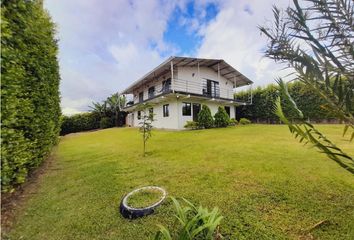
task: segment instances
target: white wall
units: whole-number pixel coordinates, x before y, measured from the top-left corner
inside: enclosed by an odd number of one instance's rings
[[[189,99],[183,99],[178,101],[178,109],[177,111],[179,115],[178,126],[179,129],[184,129],[184,125],[185,125],[187,121],[192,121],[193,119],[193,106],[191,116],[183,116],[182,114],[182,110],[183,102],[190,103],[197,103],[203,105],[203,104],[208,106],[210,108],[212,116],[214,116],[217,111],[219,106],[230,106],[230,118],[235,118],[235,111],[234,106],[228,105],[224,105],[216,102],[208,101],[204,101]]]
[[[200,67],[199,72],[199,78],[198,75],[198,67],[178,67],[178,76],[176,80],[176,86],[175,90],[178,91],[189,92],[198,94],[202,94],[202,86],[204,78],[212,80],[219,82],[220,93],[220,97],[223,98],[233,99],[233,82],[228,80],[222,76],[218,77],[218,73],[210,68],[204,67]]]
[[[178,129],[178,121],[177,104],[177,100],[171,100],[167,101],[161,102],[153,106],[154,120],[152,124],[155,128],[159,128],[164,129],[162,128],[169,129]],[[134,126],[137,127],[139,126],[139,122],[141,122],[142,121],[138,119],[138,115],[137,111],[133,111],[134,117]],[[164,104],[169,104],[169,116],[164,118],[163,113],[163,105],[166,105]],[[148,114],[148,109],[147,112]]]

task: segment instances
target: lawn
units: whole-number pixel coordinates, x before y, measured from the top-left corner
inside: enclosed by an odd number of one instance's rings
[[[118,211],[119,202],[123,195],[137,187],[148,185],[157,185],[166,188],[170,196],[187,198],[194,203],[209,207],[217,206],[225,217],[222,222],[221,231],[226,239],[313,239],[354,239],[354,176],[312,148],[304,147],[292,138],[285,126],[261,125],[251,125],[220,129],[175,132],[171,131],[154,131],[153,136],[148,143],[148,156],[142,157],[142,141],[137,129],[117,128],[85,133],[67,135],[61,139],[60,144],[54,152],[54,162],[41,181],[37,190],[17,213],[16,221],[8,237],[13,239],[149,239],[157,230],[157,224],[162,224],[172,227],[175,223],[172,204],[169,200],[159,208],[156,214],[138,220],[127,220],[122,218]],[[321,125],[320,128],[350,154],[354,155],[354,144],[340,137],[343,129],[341,125]],[[308,230],[323,219],[327,221],[316,228]]]

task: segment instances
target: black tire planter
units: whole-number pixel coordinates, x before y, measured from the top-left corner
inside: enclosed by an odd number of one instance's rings
[[[154,213],[155,208],[159,206],[165,199],[167,195],[166,191],[162,188],[155,186],[146,186],[148,187],[144,187],[136,189],[124,196],[120,203],[119,211],[124,218],[133,219],[134,219],[149,215],[153,213]],[[162,196],[158,201],[151,205],[143,208],[135,208],[131,207],[127,204],[128,200],[132,195],[144,190],[157,190],[161,192]]]

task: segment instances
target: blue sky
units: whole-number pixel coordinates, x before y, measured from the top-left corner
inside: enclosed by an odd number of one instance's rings
[[[264,37],[260,36],[257,26],[265,23],[267,19],[272,19],[272,5],[276,3],[280,8],[289,5],[289,0],[217,0],[177,0],[173,1],[163,0],[59,0],[46,0],[45,5],[57,26],[57,34],[59,41],[59,54],[61,78],[62,109],[64,114],[71,114],[87,110],[92,101],[101,101],[111,94],[122,90],[135,80],[170,56],[186,56],[224,59],[253,81],[258,85],[263,85],[273,82],[275,77],[280,74],[279,67],[269,60],[262,57],[262,50],[265,46],[266,42]]]

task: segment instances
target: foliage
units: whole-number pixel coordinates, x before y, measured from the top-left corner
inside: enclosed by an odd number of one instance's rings
[[[153,128],[152,123],[154,120],[154,114],[152,114],[148,111],[151,107],[151,105],[144,103],[145,104],[141,104],[137,107],[137,111],[141,111],[143,113],[141,117],[141,121],[139,123],[140,127],[139,130],[142,134],[143,140],[143,156],[147,155],[146,154],[146,144],[148,140],[149,140],[151,136],[151,132]]]
[[[229,124],[231,126],[235,126],[239,123],[235,118],[231,118]]]
[[[184,128],[191,129],[193,130],[198,129],[198,122],[192,121],[187,121],[185,125],[184,124]]]
[[[92,102],[92,105],[90,106],[91,112],[98,114],[102,119],[105,118],[109,118],[109,120],[105,119],[106,120],[102,120],[102,124],[105,126],[104,128],[110,127],[117,126],[117,127],[122,126],[126,123],[125,122],[126,113],[122,110],[126,103],[126,97],[123,95],[118,94],[120,93],[115,93],[108,97],[105,101],[101,102]],[[112,122],[113,124],[110,123]]]
[[[238,106],[237,117],[244,117],[250,119],[255,122],[279,123],[279,119],[276,115],[273,110],[274,105],[278,96],[278,91],[279,87],[273,84],[271,84],[265,87],[258,87],[252,91],[253,97],[253,105]],[[306,85],[299,81],[295,81],[288,84],[288,90],[293,99],[296,101],[298,106],[302,111],[305,118],[315,122],[320,122],[326,120],[330,120],[336,117],[325,108],[325,101],[312,92]],[[282,100],[282,104],[284,113],[291,118],[298,118],[288,103]],[[249,92],[238,92],[235,96],[237,100],[247,101]]]
[[[274,26],[260,27],[261,32],[268,36],[269,42],[265,55],[278,62],[285,63],[291,68],[295,70],[295,78],[301,81],[315,94],[325,102],[325,108],[339,119],[345,122],[344,134],[351,132],[350,140],[354,139],[354,64],[354,42],[353,38],[354,32],[353,26],[354,10],[352,1],[332,0],[325,1],[311,0],[301,6],[297,0],[293,0],[294,6],[282,11],[274,6]],[[289,126],[290,131],[301,141],[306,140],[350,172],[354,174],[354,159],[337,147],[304,118],[303,114],[290,94],[283,80],[278,80],[281,93],[280,97],[289,104],[300,120],[295,124],[288,120],[288,116],[283,112],[280,98],[275,106],[278,117]]]
[[[108,106],[108,110],[109,110],[114,113],[114,120],[115,126],[119,126],[119,112],[122,111],[123,107],[125,106],[126,100],[125,96],[123,95],[119,95],[119,93],[116,93],[107,98],[106,102]]]
[[[202,105],[201,111],[199,112],[198,117],[198,124],[200,128],[206,128],[204,129],[212,128],[214,124],[214,122],[210,109],[207,105]]]
[[[214,116],[214,123],[215,127],[227,127],[229,125],[230,119],[230,118],[226,111],[224,107],[220,106],[219,106],[217,111]]]
[[[239,124],[242,125],[246,125],[251,124],[251,121],[249,119],[245,118],[241,118],[239,121]]]
[[[100,117],[97,113],[91,112],[93,113],[85,113],[77,114],[70,116],[62,116],[62,121],[60,135],[64,135],[66,134],[84,131],[92,130],[100,128]]]
[[[102,117],[100,120],[99,124],[101,129],[103,129],[110,128],[114,126],[114,123],[111,118],[106,117]]]
[[[1,175],[2,191],[12,191],[14,186],[24,182],[29,170],[38,166],[48,155],[53,145],[57,144],[60,127],[60,110],[59,83],[60,79],[58,62],[57,58],[58,48],[55,36],[55,27],[48,14],[42,7],[39,1],[28,1],[22,0],[10,1],[2,1],[1,12],[1,98]]]
[[[179,230],[171,232],[165,226],[159,225],[160,229],[155,236],[155,240],[170,240],[174,239],[179,240],[189,240],[202,239],[207,240],[218,239],[222,239],[221,235],[218,231],[219,224],[223,218],[217,208],[215,208],[211,211],[201,206],[197,207],[193,204],[185,199],[183,199],[187,206],[182,206],[175,198],[171,197],[175,207],[176,211],[176,217],[180,225]]]

